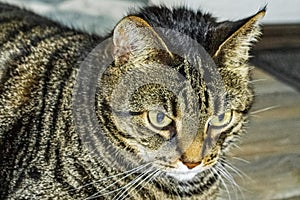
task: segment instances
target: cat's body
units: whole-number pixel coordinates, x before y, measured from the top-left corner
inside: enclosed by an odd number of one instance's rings
[[[252,17],[235,23],[227,22],[217,24],[211,16],[193,12],[182,8],[171,10],[164,7],[150,7],[122,20],[108,37],[102,37],[70,29],[27,11],[4,4],[0,4],[0,166],[0,199],[75,199],[93,198],[168,199],[213,199],[217,197],[220,187],[220,177],[222,173],[218,171],[225,152],[243,130],[243,125],[252,102],[252,94],[248,84],[249,78],[249,70],[247,64],[249,44],[258,34],[257,19],[263,15],[264,10]],[[198,104],[193,107],[201,113],[195,115],[179,112],[183,104],[193,104],[187,101],[175,100],[174,94],[160,87],[151,85],[133,92],[129,104],[118,102],[112,105],[112,91],[120,85],[119,76],[139,66],[153,65],[154,61],[169,66],[179,72],[192,86],[195,91]],[[115,61],[107,66],[97,66],[106,70],[94,97],[95,115],[104,133],[90,141],[96,153],[92,152],[76,125],[73,113],[77,111],[76,96],[84,96],[84,93],[74,94],[80,70],[84,68],[83,61],[96,46],[112,36],[102,52],[94,52],[93,56],[104,60],[111,56]],[[205,48],[218,67],[225,93],[218,96],[213,90],[201,75],[203,67],[193,71],[180,55],[173,55],[173,49],[180,48],[187,51],[187,60],[193,60],[197,53],[187,39],[180,40],[180,34],[176,35],[172,31],[187,35]],[[119,114],[124,110],[132,114],[130,120],[132,133],[127,133],[122,122],[124,115],[113,116],[114,108]],[[207,133],[216,135],[216,146],[212,146],[209,152],[203,152],[207,148]],[[189,137],[183,134],[188,132],[194,124],[187,124],[193,121],[199,123],[196,128],[198,132]],[[169,79],[167,75],[148,72],[150,80],[160,76]],[[166,122],[166,126],[152,128],[152,121]],[[175,89],[179,97],[189,101],[190,93],[183,94]],[[119,51],[118,46],[129,47],[130,53]],[[224,103],[227,109],[222,112],[215,107]],[[167,104],[175,105],[171,114]],[[116,95],[126,95],[121,89]],[[169,81],[176,81],[175,74]],[[139,130],[148,137],[140,136]],[[131,81],[123,84],[130,87]],[[220,120],[215,123],[214,115]],[[223,133],[217,133],[221,126]],[[84,127],[85,134],[90,129]],[[166,110],[160,113],[161,106]],[[135,46],[133,41],[137,41],[139,45]],[[164,29],[154,29],[159,26]],[[157,53],[157,48],[163,52]],[[186,176],[192,170],[192,175]],[[83,111],[86,105],[82,104]],[[154,111],[149,108],[155,107]]]

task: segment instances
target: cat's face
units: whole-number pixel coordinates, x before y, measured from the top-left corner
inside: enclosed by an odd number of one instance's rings
[[[144,162],[150,162],[156,167],[170,175],[180,179],[189,179],[198,173],[215,164],[221,151],[223,141],[221,141],[220,134],[231,134],[226,132],[241,122],[242,118],[237,112],[228,107],[216,110],[213,104],[217,104],[226,106],[226,95],[215,95],[203,82],[203,85],[197,84],[194,89],[191,85],[191,81],[178,72],[176,68],[166,68],[166,66],[157,62],[138,61],[142,66],[136,66],[128,72],[128,76],[122,81],[118,82],[118,88],[114,90],[110,104],[113,109],[112,116],[113,122],[120,131],[130,136],[123,138],[126,143],[132,147]],[[201,74],[195,74],[195,78],[197,82],[201,82]],[[180,65],[187,68],[191,67],[186,61]]]
[[[131,162],[142,163],[151,163],[152,166],[170,176],[182,181],[193,179],[196,175],[215,165],[240,132],[245,120],[245,115],[252,104],[252,95],[248,85],[249,78],[248,67],[245,63],[248,56],[248,49],[244,45],[249,43],[256,34],[256,20],[264,14],[260,13],[244,23],[235,33],[237,38],[230,37],[220,43],[218,50],[213,54],[206,53],[204,49],[194,41],[181,34],[166,30],[153,29],[148,23],[137,17],[128,17],[122,20],[115,28],[112,41],[112,52],[115,60],[113,64],[108,67],[100,81],[101,87],[97,97],[97,105],[99,120],[106,131],[113,135],[112,140],[114,144],[122,143],[127,147],[121,151],[129,151],[127,159]],[[245,44],[236,44],[233,39],[237,41],[240,36]],[[161,38],[158,33],[165,33]],[[241,53],[246,54],[236,58]],[[130,155],[134,155],[131,160]]]

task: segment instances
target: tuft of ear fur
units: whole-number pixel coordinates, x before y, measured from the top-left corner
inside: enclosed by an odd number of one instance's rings
[[[213,55],[213,59],[214,59],[217,65],[221,67],[224,66],[229,70],[237,72],[243,77],[248,76],[249,69],[246,64],[248,60],[249,56],[249,51],[251,46],[257,39],[261,34],[259,23],[259,21],[265,14],[266,9],[264,8],[258,12],[254,15],[245,19],[233,22],[228,22],[228,21],[220,23],[217,28],[217,33],[220,29],[219,34],[221,32],[223,36],[223,41],[219,43]]]
[[[171,52],[168,49],[165,43],[162,39],[157,33],[146,21],[139,17],[135,16],[127,16],[118,23],[114,29],[113,36],[113,56],[116,62],[122,63],[134,58],[146,56],[153,50],[156,49],[165,50],[172,56]]]

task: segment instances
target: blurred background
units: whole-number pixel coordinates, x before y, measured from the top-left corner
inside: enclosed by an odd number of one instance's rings
[[[5,0],[0,1],[18,5],[29,9],[67,25],[100,34],[104,34],[110,31],[123,16],[132,9],[136,9],[142,6],[164,4],[168,6],[175,6],[184,5],[194,10],[200,9],[205,12],[210,12],[220,20],[234,20],[250,16],[267,4],[267,13],[262,22],[264,36],[252,52],[253,57],[249,62],[257,67],[253,71],[253,83],[256,96],[256,100],[251,112],[251,119],[248,132],[243,138],[240,148],[236,149],[232,152],[230,161],[236,169],[228,169],[233,175],[240,188],[235,185],[228,183],[228,195],[224,187],[224,199],[242,199],[251,200],[256,199],[277,200],[281,199],[290,200],[300,199],[300,76],[300,0],[294,0],[187,0],[183,1],[159,0]]]
[[[268,4],[268,10],[267,14],[263,20],[264,23],[300,23],[300,0],[244,0],[187,0],[0,0],[1,1],[19,5],[20,6],[31,9],[40,14],[48,16],[54,19],[73,26],[88,29],[88,30],[102,33],[111,29],[114,25],[122,16],[126,15],[127,11],[142,6],[154,4],[154,5],[163,4],[170,6],[184,5],[192,9],[197,10],[199,8],[205,12],[209,12],[213,14],[221,20],[228,19],[238,19],[252,14],[262,7]]]

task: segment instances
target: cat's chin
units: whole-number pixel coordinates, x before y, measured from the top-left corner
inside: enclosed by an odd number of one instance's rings
[[[200,165],[199,165],[191,169],[190,169],[180,161],[176,163],[176,167],[175,168],[171,168],[166,172],[166,176],[167,175],[176,179],[179,181],[189,181],[193,179],[196,175],[204,171],[207,167],[203,166],[202,162]]]

